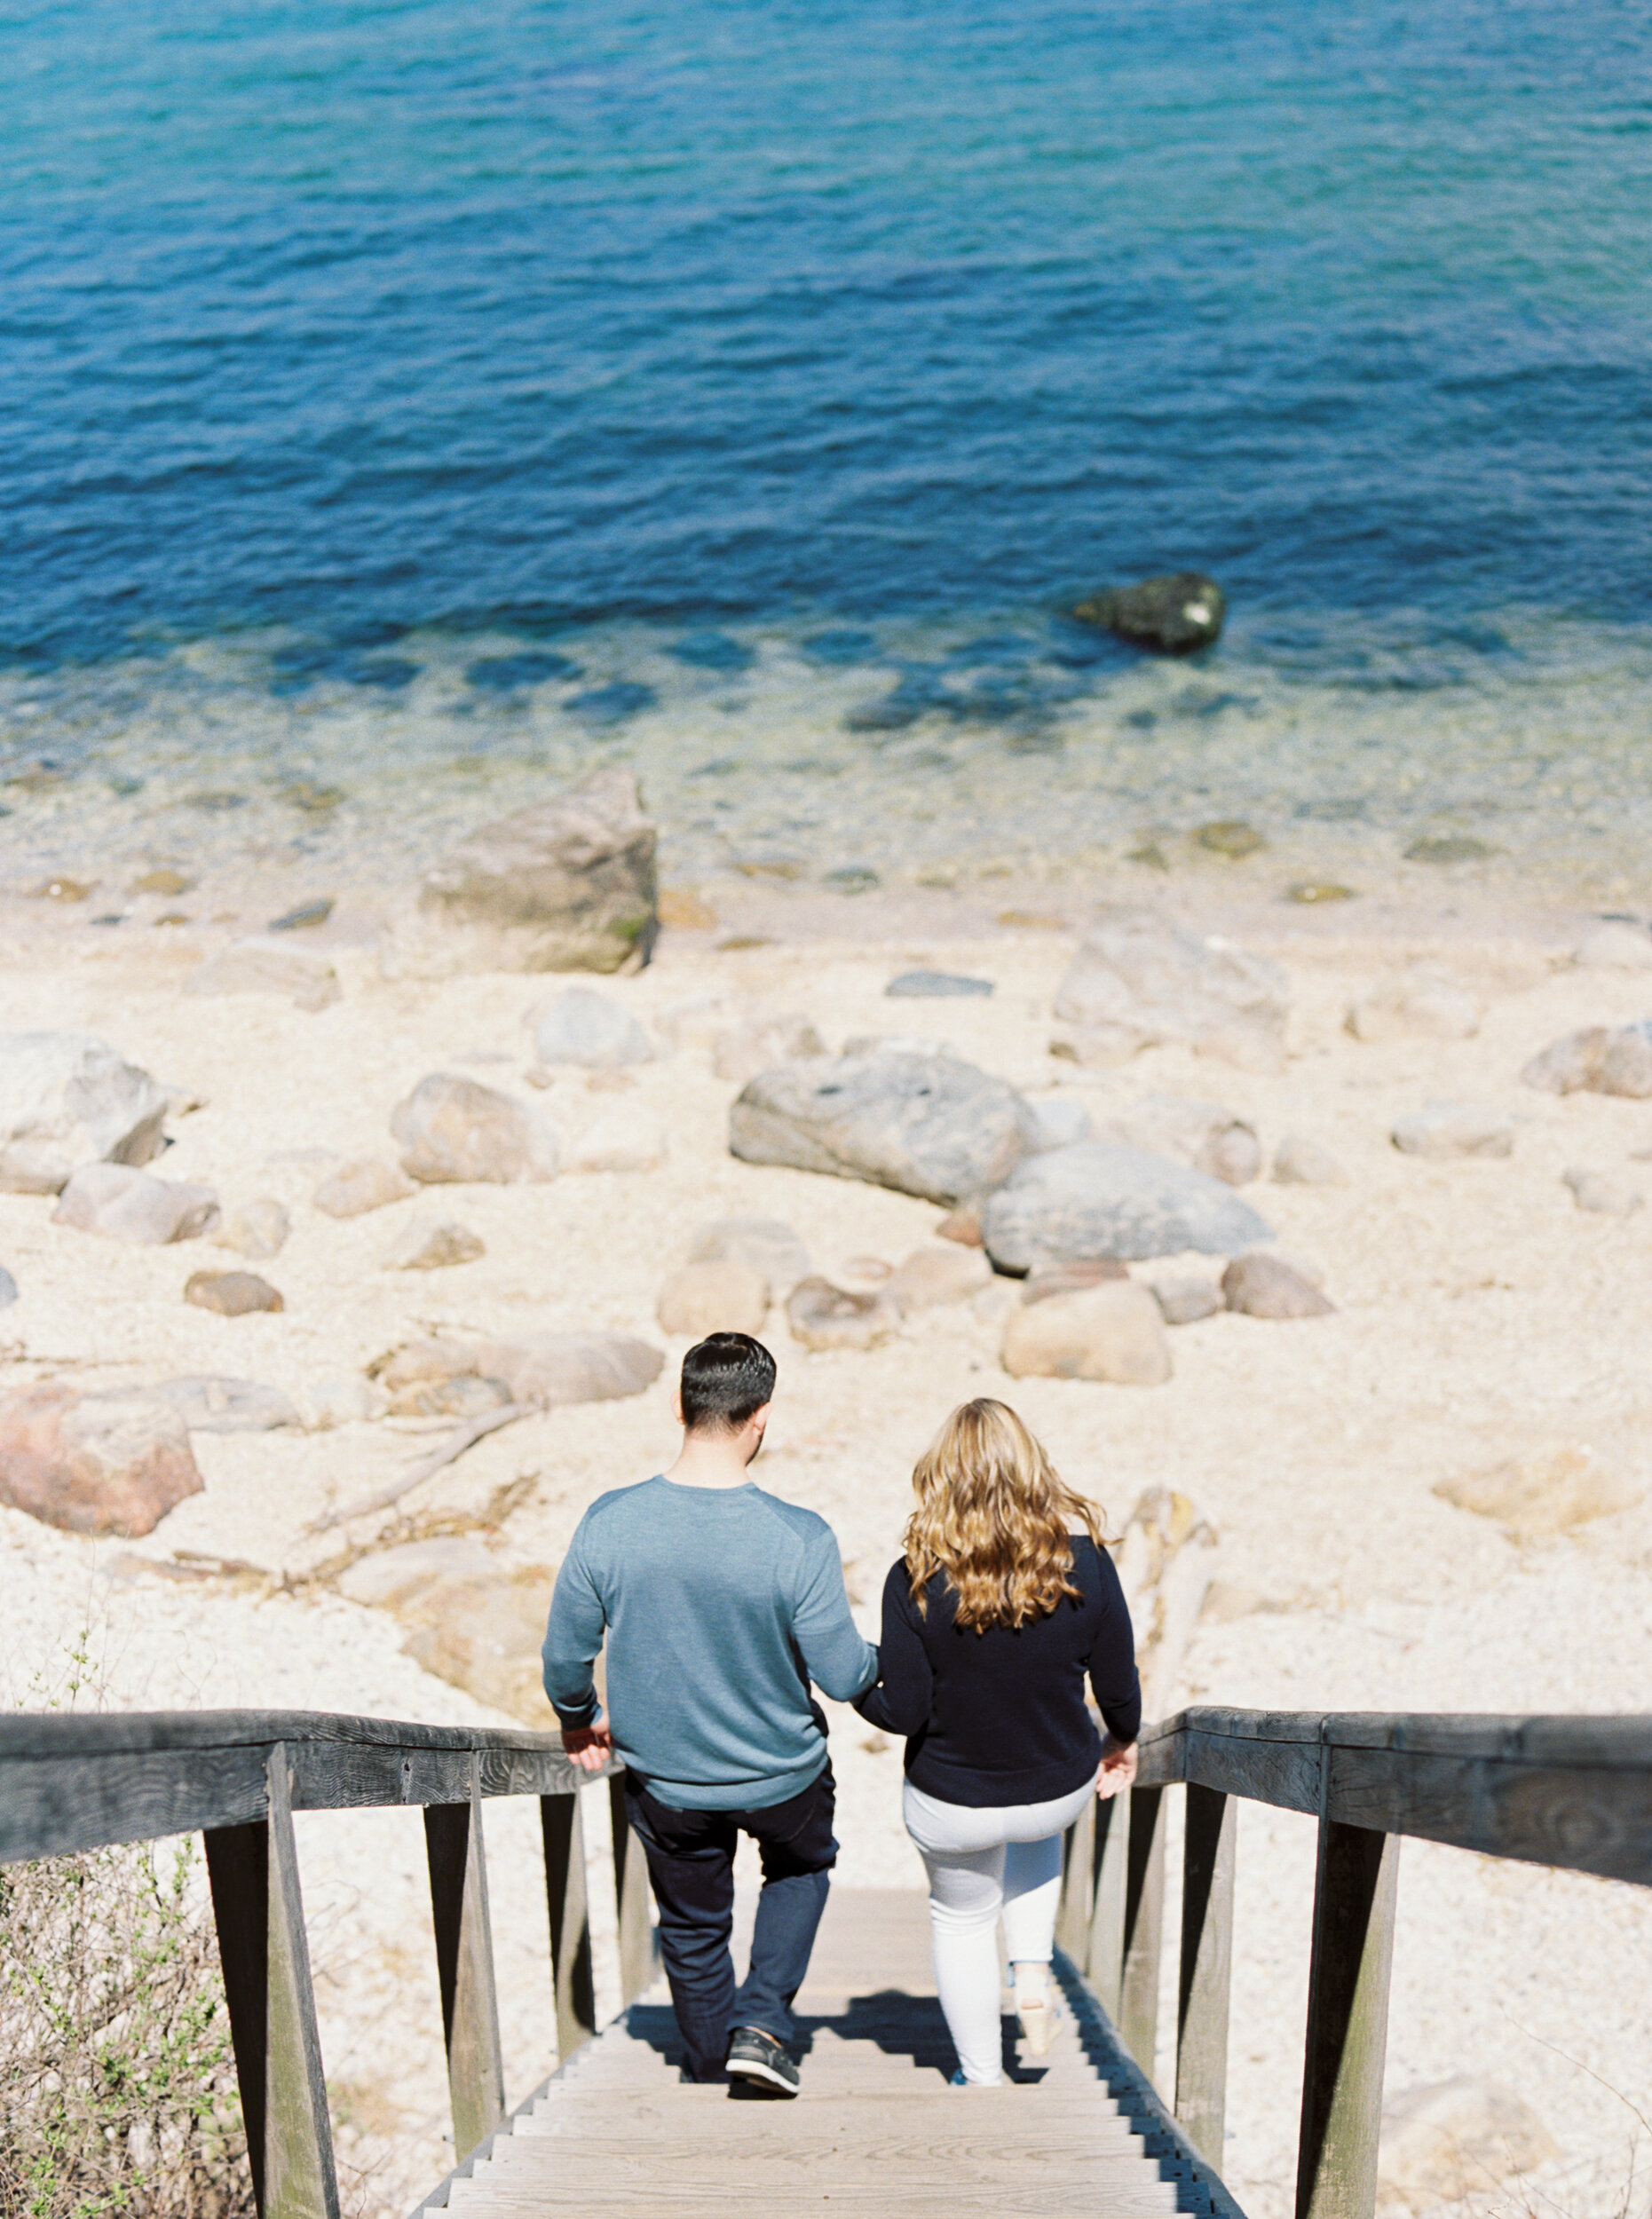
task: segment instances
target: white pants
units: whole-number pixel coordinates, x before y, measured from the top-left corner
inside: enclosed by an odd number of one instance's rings
[[[1082,1812],[1095,1789],[1093,1780],[1064,1798],[1032,1804],[976,1808],[942,1802],[905,1783],[903,1812],[907,1830],[924,1859],[929,1880],[933,1954],[939,2000],[967,2081],[977,2086],[1001,2082],[1000,1978],[996,1929],[1001,1914],[1010,1963],[1050,1962],[1061,1881],[1061,1836]]]

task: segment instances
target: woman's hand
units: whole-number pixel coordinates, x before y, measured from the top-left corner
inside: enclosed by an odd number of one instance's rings
[[[1134,1742],[1120,1743],[1110,1733],[1104,1737],[1101,1765],[1096,1784],[1098,1799],[1110,1799],[1134,1785],[1138,1771],[1138,1745]]]

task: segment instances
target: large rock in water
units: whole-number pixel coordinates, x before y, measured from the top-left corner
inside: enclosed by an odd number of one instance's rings
[[[1281,1054],[1289,1002],[1288,981],[1277,965],[1235,948],[1219,936],[1201,937],[1182,930],[1150,912],[1118,905],[1102,913],[1060,982],[1054,1007],[1055,1016],[1078,1027],[1079,1061],[1122,1061],[1142,1047],[1174,1041],[1230,1054],[1237,1061],[1277,1062]]]
[[[1105,589],[1078,604],[1073,612],[1080,620],[1100,625],[1133,644],[1166,654],[1188,654],[1215,643],[1225,621],[1226,598],[1221,588],[1205,573],[1183,572],[1155,576],[1128,587]]]
[[[610,973],[646,964],[658,935],[655,824],[644,813],[636,781],[629,770],[609,766],[568,791],[477,829],[425,876],[419,907],[427,920],[468,930],[473,967],[536,972],[580,970]]]
[[[72,1532],[141,1536],[182,1500],[203,1489],[183,1416],[157,1394],[127,1390],[83,1394],[63,1382],[43,1381],[23,1389],[0,1402],[0,1501]]]
[[[142,1166],[161,1153],[168,1096],[146,1072],[125,1062],[103,1041],[92,1036],[68,1032],[10,1034],[0,1038],[0,1190],[43,1194],[59,1193],[76,1169],[100,1161]]]
[[[1040,1154],[1024,1164],[984,1204],[982,1221],[984,1244],[999,1269],[1020,1275],[1043,1264],[1103,1257],[1137,1261],[1191,1250],[1232,1256],[1273,1238],[1272,1230],[1253,1209],[1221,1181],[1142,1149],[1081,1142]]]
[[[412,1179],[425,1183],[533,1183],[550,1180],[556,1173],[558,1157],[555,1132],[541,1113],[472,1079],[439,1072],[427,1077],[391,1114],[391,1131],[402,1148],[402,1169]]]
[[[950,1056],[887,1051],[785,1066],[759,1075],[748,1083],[730,1110],[730,1152],[747,1162],[788,1166],[876,1183],[944,1204],[990,1191],[1043,1144],[1035,1110],[1010,1084]]]

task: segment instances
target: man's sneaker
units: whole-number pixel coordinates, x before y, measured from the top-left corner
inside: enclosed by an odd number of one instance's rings
[[[798,2067],[783,2046],[766,2031],[754,2027],[740,2027],[734,2031],[725,2068],[731,2077],[764,2083],[788,2097],[797,2095],[800,2080]]]

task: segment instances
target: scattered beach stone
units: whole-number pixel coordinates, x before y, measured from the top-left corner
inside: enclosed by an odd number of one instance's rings
[[[624,1103],[610,1108],[574,1141],[569,1150],[565,1168],[570,1173],[643,1173],[659,1168],[667,1159],[667,1141],[664,1128],[659,1118],[639,1105]]]
[[[1020,1299],[1024,1303],[1034,1302],[1098,1284],[1126,1279],[1129,1275],[1122,1261],[1102,1256],[1035,1267],[1021,1283]]]
[[[1007,1321],[1001,1358],[1005,1370],[1016,1377],[1033,1376],[1090,1379],[1125,1385],[1152,1386],[1170,1378],[1172,1362],[1160,1307],[1149,1290],[1126,1280],[1097,1285],[1016,1308]]]
[[[235,942],[209,958],[183,981],[184,991],[202,995],[267,994],[285,996],[299,1008],[313,1014],[338,1000],[341,990],[335,967],[326,955],[276,939],[254,936]]]
[[[1514,1127],[1505,1114],[1493,1108],[1436,1100],[1397,1120],[1392,1131],[1392,1144],[1403,1153],[1434,1159],[1474,1157],[1506,1158],[1514,1153]]]
[[[1357,897],[1355,890],[1340,881],[1312,880],[1294,882],[1285,890],[1284,898],[1297,904],[1306,905],[1341,902]]]
[[[1263,1158],[1255,1127],[1219,1104],[1169,1095],[1150,1095],[1136,1104],[1121,1117],[1111,1119],[1098,1137],[1103,1141],[1166,1155],[1232,1187],[1247,1183],[1259,1174]]]
[[[473,1261],[486,1254],[485,1244],[478,1236],[461,1224],[451,1220],[408,1226],[383,1259],[383,1267],[389,1269],[425,1270],[446,1268]]]
[[[179,1377],[162,1383],[154,1391],[177,1410],[189,1430],[219,1433],[269,1431],[299,1425],[298,1412],[289,1398],[277,1388],[250,1380],[205,1375]]]
[[[193,877],[175,869],[162,867],[142,873],[132,882],[129,890],[134,896],[151,896],[175,898],[193,891],[197,882]]]
[[[884,991],[887,998],[987,998],[995,991],[994,981],[931,970],[917,970],[902,974],[889,981]]]
[[[225,1317],[264,1312],[281,1312],[285,1307],[281,1294],[258,1275],[243,1272],[202,1272],[194,1273],[185,1284],[184,1298],[186,1302]]]
[[[742,1264],[762,1275],[771,1289],[785,1294],[813,1268],[807,1248],[794,1230],[781,1220],[760,1217],[733,1217],[712,1221],[700,1228],[691,1240],[687,1260],[692,1264],[728,1261]]]
[[[1644,927],[1614,920],[1599,924],[1580,941],[1573,953],[1573,961],[1582,968],[1652,969],[1652,935]]]
[[[96,882],[82,881],[66,875],[55,875],[29,888],[29,896],[34,898],[78,904],[88,899]]]
[[[267,1260],[280,1252],[290,1233],[290,1220],[283,1205],[273,1198],[258,1196],[223,1218],[210,1234],[212,1244],[253,1260]]]
[[[747,1262],[726,1260],[690,1262],[670,1276],[660,1291],[655,1314],[661,1329],[666,1334],[699,1340],[714,1332],[733,1331],[755,1336],[762,1331],[770,1307],[770,1285],[763,1273]]]
[[[1562,1173],[1562,1182],[1570,1190],[1577,1207],[1585,1212],[1626,1218],[1643,1206],[1644,1196],[1640,1190],[1602,1173],[1582,1167],[1572,1167]]]
[[[1219,820],[1199,826],[1193,835],[1196,844],[1207,851],[1218,854],[1230,860],[1242,860],[1267,847],[1268,843],[1263,834],[1247,822],[1241,820]]]
[[[328,1430],[344,1424],[368,1421],[388,1410],[388,1397],[373,1383],[357,1374],[343,1374],[323,1379],[306,1389],[304,1398],[304,1421],[309,1430]]]
[[[971,1201],[959,1205],[948,1212],[935,1228],[937,1236],[967,1247],[980,1247],[984,1245],[980,1203]]]
[[[1304,1274],[1281,1257],[1253,1252],[1233,1259],[1223,1272],[1221,1283],[1226,1307],[1235,1313],[1269,1320],[1287,1320],[1333,1314],[1334,1307]]]
[[[755,1015],[716,1033],[712,1043],[712,1069],[717,1078],[743,1085],[761,1073],[787,1062],[824,1056],[827,1050],[811,1022],[794,1015]]]
[[[265,928],[267,933],[273,934],[315,928],[328,923],[336,904],[331,897],[322,897],[296,905],[269,922]]]
[[[403,1149],[400,1166],[408,1176],[423,1183],[526,1183],[548,1181],[556,1174],[558,1151],[554,1130],[540,1112],[474,1080],[446,1072],[427,1076],[392,1113],[390,1130]]]
[[[1104,589],[1078,604],[1073,612],[1079,620],[1105,628],[1129,643],[1163,654],[1185,655],[1213,644],[1222,629],[1227,604],[1222,588],[1207,575],[1191,571],[1155,576],[1127,587]]]
[[[1636,1506],[1643,1498],[1644,1488],[1610,1468],[1588,1444],[1545,1449],[1509,1458],[1488,1469],[1437,1481],[1432,1492],[1459,1508],[1502,1522],[1518,1538],[1556,1534],[1575,1526]]]
[[[1122,1062],[1143,1047],[1178,1041],[1239,1060],[1277,1061],[1281,1053],[1290,995],[1285,975],[1277,965],[1234,947],[1217,936],[1198,938],[1148,911],[1118,906],[1106,912],[1091,930],[1060,983],[1054,1007],[1056,1018],[1078,1027],[1077,1060],[1098,1062]]]
[[[1536,2112],[1518,2096],[1505,2088],[1462,2078],[1412,2089],[1384,2103],[1377,2166],[1379,2205],[1419,2210],[1440,2205],[1464,2207],[1510,2176],[1525,2173],[1561,2154],[1558,2144]]]
[[[655,823],[644,813],[637,782],[629,770],[610,765],[560,794],[478,828],[426,876],[419,896],[422,913],[470,940],[469,954],[479,967],[535,972],[579,970],[611,973],[647,964],[658,933]]]
[[[658,915],[661,926],[680,929],[706,931],[716,928],[719,920],[715,911],[697,892],[684,888],[664,888],[658,896]]]
[[[184,1421],[171,1403],[152,1391],[113,1391],[83,1394],[64,1382],[43,1380],[0,1401],[0,1501],[71,1533],[112,1533],[130,1538],[147,1534],[172,1507],[203,1488]]]
[[[1045,1148],[1069,1145],[1095,1137],[1093,1122],[1086,1104],[1069,1094],[1034,1100],[1032,1105],[1037,1117]]]
[[[951,1056],[883,1053],[779,1067],[749,1081],[730,1110],[730,1152],[747,1162],[783,1165],[866,1181],[946,1204],[992,1189],[1040,1145],[1038,1120],[1029,1103],[1008,1083]]]
[[[899,1310],[885,1291],[859,1292],[836,1286],[823,1277],[814,1275],[799,1282],[786,1299],[786,1311],[792,1337],[809,1350],[866,1350],[879,1345],[894,1334],[900,1322]]]
[[[16,1281],[9,1270],[0,1266],[0,1309],[11,1307],[19,1298],[19,1291]]]
[[[507,1399],[543,1408],[627,1397],[644,1392],[658,1377],[665,1362],[660,1351],[628,1335],[601,1332],[521,1336],[514,1339],[461,1341],[432,1337],[407,1343],[368,1367],[368,1372],[393,1399],[410,1386],[469,1377],[499,1382]]]
[[[1432,835],[1417,838],[1403,850],[1405,859],[1438,866],[1487,860],[1499,852],[1495,846],[1469,835]]]
[[[343,1220],[362,1214],[412,1196],[419,1191],[418,1184],[398,1167],[375,1157],[352,1160],[331,1173],[319,1185],[312,1197],[313,1207],[330,1216]]]
[[[914,1250],[897,1265],[887,1282],[888,1297],[905,1313],[921,1308],[950,1305],[969,1299],[992,1283],[992,1274],[983,1252],[950,1244],[944,1247],[931,1246]]]
[[[1230,1255],[1272,1238],[1271,1228],[1226,1185],[1190,1168],[1143,1150],[1097,1142],[1047,1151],[1023,1165],[983,1206],[984,1244],[998,1268],[1021,1275],[1041,1264],[1102,1257],[1136,1261],[1189,1251]]]
[[[1196,1323],[1222,1312],[1227,1307],[1220,1284],[1208,1279],[1190,1275],[1150,1283],[1150,1290],[1158,1303],[1166,1325],[1178,1327]]]
[[[1620,1027],[1588,1027],[1560,1038],[1527,1064],[1521,1074],[1523,1084],[1560,1095],[1585,1090],[1633,1099],[1652,1098],[1652,1019]]]
[[[164,1181],[136,1167],[111,1163],[94,1163],[76,1172],[65,1186],[51,1221],[90,1233],[142,1244],[166,1244],[197,1238],[215,1227],[220,1215],[216,1190],[203,1184]]]
[[[1372,986],[1348,1008],[1344,1029],[1359,1040],[1371,1045],[1410,1036],[1457,1040],[1476,1035],[1484,1015],[1484,1005],[1450,973],[1436,964],[1418,964]]]
[[[1283,1136],[1276,1149],[1272,1170],[1273,1179],[1279,1183],[1330,1186],[1344,1186],[1349,1183],[1348,1174],[1337,1158],[1318,1142],[1300,1133]]]
[[[569,1064],[594,1068],[639,1064],[652,1060],[655,1049],[632,1015],[594,989],[575,986],[533,1006],[524,1021],[534,1029],[536,1053],[542,1065]]]
[[[166,1094],[147,1072],[124,1061],[100,1038],[72,1032],[38,1032],[0,1036],[0,1190],[42,1194],[59,1193],[75,1170],[99,1161],[138,1166],[152,1161],[164,1145],[163,1123],[168,1106]]]

